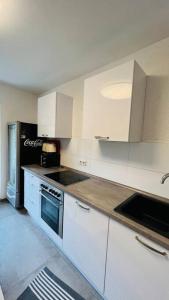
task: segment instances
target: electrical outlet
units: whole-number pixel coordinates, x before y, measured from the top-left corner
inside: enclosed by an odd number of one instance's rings
[[[83,161],[83,166],[87,166],[87,161]]]
[[[85,160],[80,160],[80,165],[83,166],[87,166],[87,161]]]

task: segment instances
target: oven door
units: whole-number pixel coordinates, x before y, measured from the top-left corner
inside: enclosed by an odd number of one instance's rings
[[[63,236],[63,202],[59,200],[55,197],[44,190],[42,190],[41,193],[41,217],[49,226],[52,229],[62,238]]]

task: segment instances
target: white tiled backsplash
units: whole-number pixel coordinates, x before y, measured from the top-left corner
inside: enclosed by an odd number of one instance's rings
[[[71,140],[61,140],[61,164],[98,176],[145,191],[168,198],[169,194],[169,181],[166,181],[164,185],[159,182],[164,173],[169,171],[169,143],[127,143],[99,142],[97,141],[74,138]],[[87,162],[86,166],[80,166],[80,160],[83,160]]]

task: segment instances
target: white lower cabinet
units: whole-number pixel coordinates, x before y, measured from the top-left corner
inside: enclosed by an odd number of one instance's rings
[[[108,241],[107,265],[106,268],[105,295],[105,299],[112,300],[169,300],[169,251],[163,248],[138,234],[115,221],[110,220],[109,236]],[[136,238],[137,237],[148,245],[162,252],[166,252],[168,256],[164,256],[154,252],[141,244]]]
[[[94,209],[77,200],[73,197],[65,193],[64,202],[64,214],[63,249],[65,253],[77,267],[96,288],[100,293],[103,293],[104,287],[105,268],[106,258],[107,243],[108,227],[108,217],[107,217]]]
[[[50,237],[64,252],[75,265],[106,300],[169,300],[169,286],[168,282],[169,276],[169,251],[133,231],[117,222],[111,219],[89,206],[81,202],[75,198],[65,193],[64,196],[64,212],[63,235],[63,242],[49,226],[41,219],[40,212],[40,195],[39,190],[41,182],[39,178],[33,175],[29,172],[25,171],[25,194],[24,205],[28,212]]]
[[[24,174],[24,206],[28,211],[31,216],[39,222],[40,218],[40,196],[39,192],[40,186],[40,180],[35,176],[30,173],[25,171]]]

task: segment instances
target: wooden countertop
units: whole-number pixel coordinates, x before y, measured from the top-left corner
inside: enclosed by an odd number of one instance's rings
[[[164,247],[169,250],[169,239],[129,219],[115,212],[114,208],[120,204],[135,193],[140,192],[149,196],[153,196],[153,197],[162,201],[169,202],[169,200],[165,198],[160,197],[150,194],[131,188],[106,180],[100,178],[89,174],[83,173],[77,170],[73,170],[87,176],[91,178],[68,186],[63,186],[55,181],[44,176],[44,174],[55,172],[63,171],[69,168],[64,167],[56,168],[43,168],[37,165],[30,165],[28,166],[23,166],[22,169],[28,171],[37,176],[42,180],[56,187],[78,199],[103,213],[126,226]]]

